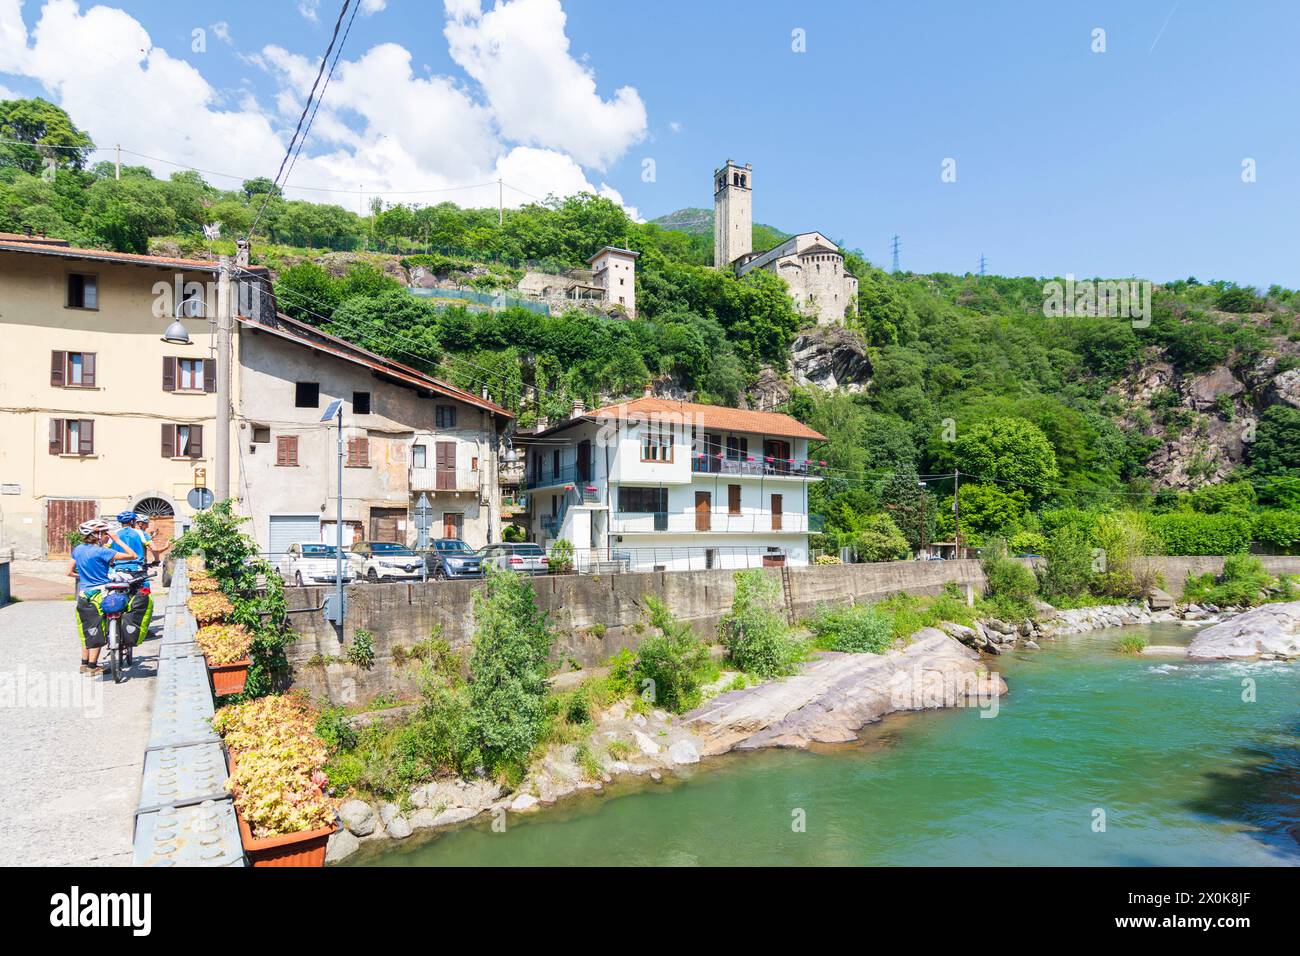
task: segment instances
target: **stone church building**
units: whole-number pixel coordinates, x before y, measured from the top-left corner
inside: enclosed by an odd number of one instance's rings
[[[847,312],[855,311],[858,280],[844,270],[844,258],[838,246],[823,234],[816,232],[797,234],[765,252],[755,253],[752,249],[752,164],[741,166],[728,159],[726,164],[714,173],[715,197],[714,241],[715,245],[715,268],[733,267],[739,276],[759,267],[773,272],[785,280],[797,309],[806,315],[815,317],[820,325],[842,322]]]

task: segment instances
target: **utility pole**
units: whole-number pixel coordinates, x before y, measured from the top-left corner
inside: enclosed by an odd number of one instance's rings
[[[896,233],[892,238],[891,250],[892,252],[892,272],[896,273],[900,271],[899,247],[899,237]]]
[[[923,558],[926,556],[926,547],[925,534],[926,530],[925,519],[925,490],[926,484],[923,480],[918,483],[920,490],[920,517],[919,540],[919,551]]]
[[[120,144],[117,144],[115,148],[115,180],[120,181],[121,175],[121,161],[120,163],[121,149]]]
[[[959,489],[960,472],[958,468],[954,470],[954,501],[955,525],[955,554],[959,560],[962,556],[960,528]]]
[[[229,257],[221,256],[219,262],[216,326],[216,446],[216,472],[215,493],[217,502],[230,498],[231,448],[230,434],[231,424],[231,381],[232,325],[231,318],[233,301],[231,281],[231,266]]]

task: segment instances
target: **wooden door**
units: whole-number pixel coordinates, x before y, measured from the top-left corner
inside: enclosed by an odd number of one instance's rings
[[[406,510],[401,508],[376,508],[370,508],[370,533],[369,540],[399,543],[405,544],[405,532]]]
[[[435,490],[456,490],[456,443],[449,441],[437,441],[435,449]]]
[[[463,539],[464,513],[444,513],[443,520],[443,532],[442,537],[449,538]]]
[[[95,517],[97,510],[96,502],[92,500],[72,499],[48,499],[46,524],[47,542],[47,555],[69,555],[71,548],[66,536],[70,532],[75,532],[80,524]]]
[[[175,516],[150,517],[149,532],[152,538],[151,548],[160,550],[173,539],[175,528]]]
[[[591,481],[594,469],[593,465],[592,444],[589,440],[584,440],[579,443],[577,451],[577,462],[578,480],[585,482]]]
[[[783,508],[783,495],[774,493],[771,497],[771,508],[772,530],[777,531],[782,530]]]
[[[706,532],[711,530],[711,492],[695,492],[695,531],[700,532]]]

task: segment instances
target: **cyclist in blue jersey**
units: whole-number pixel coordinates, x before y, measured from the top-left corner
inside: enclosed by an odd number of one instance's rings
[[[123,544],[121,538],[102,519],[93,519],[80,525],[78,529],[84,541],[73,549],[66,574],[78,580],[75,613],[81,644],[81,673],[93,673],[97,672],[100,649],[106,641],[100,606],[103,595],[102,586],[108,583],[113,566],[139,557],[134,551]]]
[[[153,602],[151,590],[131,590],[127,607],[121,618],[122,640],[125,651],[125,662],[128,667],[132,663],[133,647],[139,644],[147,633],[152,616]],[[120,550],[115,544],[114,551],[130,549],[138,557],[120,562],[118,569],[132,576],[144,576],[147,559],[146,545],[149,539],[137,528],[138,516],[132,511],[125,511],[118,514]]]

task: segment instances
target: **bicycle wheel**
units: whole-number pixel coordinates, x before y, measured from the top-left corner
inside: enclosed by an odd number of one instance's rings
[[[122,663],[123,648],[117,638],[117,630],[118,622],[116,618],[109,622],[109,653],[111,673],[115,684],[120,684],[124,678]]]

